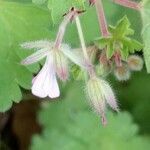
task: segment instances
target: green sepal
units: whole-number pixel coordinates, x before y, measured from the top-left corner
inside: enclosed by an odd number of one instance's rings
[[[142,44],[134,39],[130,38],[129,36],[134,34],[134,30],[131,29],[130,26],[131,25],[127,17],[128,16],[124,16],[121,20],[120,19],[116,25],[117,26],[109,26],[109,28],[110,36],[108,37],[99,38],[97,42],[98,44],[96,45],[100,48],[107,48],[106,55],[107,53],[107,58],[109,59],[114,55],[116,51],[120,51],[122,59],[124,60],[125,59],[129,56],[130,53],[135,53],[135,51],[139,51],[143,49],[143,44]]]

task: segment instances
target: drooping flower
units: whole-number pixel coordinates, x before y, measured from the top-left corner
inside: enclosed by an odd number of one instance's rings
[[[87,93],[90,100],[91,104],[96,112],[101,115],[102,124],[105,125],[107,124],[107,121],[105,115],[106,104],[107,104],[113,109],[116,111],[118,111],[118,107],[117,103],[116,98],[113,91],[108,83],[104,80],[100,79],[95,76],[94,76],[92,77],[91,77],[87,83],[86,88]]]
[[[46,61],[43,67],[36,77],[35,76],[32,82],[33,86],[32,84],[32,93],[37,96],[43,98],[47,97],[47,96],[51,98],[54,98],[59,97],[60,93],[56,77],[56,75],[54,63],[53,57],[49,54],[48,53],[46,60]]]
[[[70,59],[77,64],[81,64],[81,63],[78,56],[73,53],[68,45],[64,44],[61,45],[59,49],[54,48],[54,42],[50,42],[46,40],[42,40],[40,41],[30,42],[24,43],[21,45],[22,47],[27,49],[31,49],[33,48],[37,50],[36,52],[29,56],[21,62],[23,65],[27,65],[35,63],[46,57],[46,61],[43,67],[36,77],[33,79],[32,92],[35,95],[42,98],[49,96],[51,98],[55,98],[59,96],[60,94],[58,85],[56,77],[56,73],[61,80],[66,81],[68,78],[68,58]]]
[[[80,41],[85,62],[84,67],[89,76],[89,79],[86,84],[86,91],[91,103],[91,104],[96,112],[101,116],[101,120],[103,125],[106,125],[107,123],[106,117],[105,114],[106,104],[109,104],[110,107],[115,110],[118,111],[118,107],[115,96],[109,84],[105,81],[101,79],[97,78],[96,73],[94,69],[94,67],[87,52],[87,49],[85,45],[85,42],[81,25],[80,20],[78,17],[77,15],[75,19],[77,28]]]
[[[58,97],[60,94],[58,84],[56,78],[56,74],[61,80],[65,81],[67,80],[69,75],[68,70],[68,60],[67,58],[71,59],[73,62],[81,66],[83,65],[84,66],[83,62],[81,58],[83,56],[74,55],[73,51],[71,51],[69,46],[65,44],[62,44],[63,39],[68,23],[73,20],[76,15],[82,13],[82,11],[79,11],[73,8],[72,7],[68,13],[64,15],[64,18],[62,22],[59,27],[55,41],[56,42],[50,42],[46,40],[44,40],[32,42],[23,43],[21,46],[24,48],[30,49],[34,48],[38,51],[36,52],[22,61],[22,65],[27,65],[38,62],[39,61],[45,57],[46,57],[46,61],[42,69],[37,76],[33,79],[32,92],[35,95],[40,97],[44,97],[48,96],[52,98]]]

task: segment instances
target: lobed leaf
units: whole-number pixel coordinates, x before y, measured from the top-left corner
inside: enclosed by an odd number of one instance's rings
[[[25,4],[13,2],[9,2],[1,0],[0,3],[0,59],[0,112],[3,112],[7,110],[12,106],[13,102],[17,102],[18,103],[22,98],[21,90],[20,87],[27,89],[30,89],[31,85],[32,75],[33,72],[38,72],[36,71],[40,68],[39,67],[38,65],[34,65],[30,67],[26,68],[20,64],[22,58],[24,57],[31,52],[24,52],[22,48],[21,50],[19,47],[20,43],[33,39],[41,38],[44,37],[48,36],[49,32],[48,29],[50,25],[49,21],[50,19],[48,12],[46,11],[29,4]]]
[[[150,41],[150,1],[148,0],[143,0],[143,8],[141,9],[141,13],[143,24],[142,35],[144,44],[145,44],[143,51],[144,51],[144,55],[147,71],[149,74],[150,72],[150,43],[149,45]]]
[[[31,150],[41,150],[39,149],[48,150],[50,149],[55,150],[61,149],[62,150],[97,150],[101,149],[102,150],[126,150],[126,148],[134,150],[139,150],[148,149],[150,145],[148,140],[142,136],[138,135],[138,128],[136,124],[134,124],[132,118],[130,114],[126,112],[121,112],[116,115],[110,112],[107,114],[109,123],[105,128],[100,125],[100,119],[96,115],[92,113],[87,109],[87,105],[84,101],[85,98],[83,94],[81,84],[77,83],[72,83],[67,90],[67,95],[60,101],[56,103],[56,102],[49,104],[45,103],[39,114],[39,119],[44,128],[41,135],[35,135],[32,140]]]

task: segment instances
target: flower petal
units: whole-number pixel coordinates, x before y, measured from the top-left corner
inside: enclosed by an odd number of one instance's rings
[[[37,62],[41,60],[43,58],[48,55],[49,51],[46,47],[45,49],[42,49],[36,52],[24,59],[21,63],[21,64],[26,65],[32,64]]]
[[[48,96],[51,98],[56,98],[60,96],[60,93],[57,81],[56,76],[56,74],[54,74],[50,73],[49,81],[50,79],[49,89]]]
[[[59,96],[60,94],[59,88],[58,85],[56,78],[55,69],[53,62],[53,58],[49,56],[47,59],[45,64],[42,69],[39,73],[34,79],[33,81],[32,92],[33,94],[39,97],[44,98],[48,96],[51,98],[55,98]]]
[[[52,47],[54,44],[54,43],[47,40],[40,40],[38,41],[26,42],[21,44],[20,46],[23,48],[28,49],[34,49],[32,48],[36,49],[40,49],[48,47]]]
[[[49,72],[48,71],[49,75],[49,85],[48,96],[51,98],[56,98],[60,96],[60,92],[56,77],[55,65],[54,62],[53,55],[49,55],[48,58]]]
[[[43,98],[47,97],[48,93],[47,91],[48,85],[47,85],[49,81],[49,78],[47,78],[48,74],[48,66],[47,62],[46,62],[42,69],[38,74],[32,81],[33,86],[32,87],[32,93],[37,96],[41,98]]]
[[[74,49],[72,50],[68,45],[64,44],[63,43],[61,50],[64,54],[65,55],[74,63],[83,68],[85,68],[84,62],[83,58],[84,58],[82,53],[83,52],[79,50],[81,49]]]
[[[69,72],[68,67],[69,69],[68,64],[68,60],[64,54],[63,55],[62,51],[57,50],[56,52],[56,49],[53,53],[53,54],[55,61],[55,67],[57,75],[60,80],[64,81],[68,80],[69,74]]]
[[[102,83],[101,88],[104,94],[104,96],[106,100],[106,101],[110,106],[110,107],[116,111],[120,111],[119,110],[116,98],[114,93],[112,89],[108,83],[106,81],[102,80],[101,81]]]

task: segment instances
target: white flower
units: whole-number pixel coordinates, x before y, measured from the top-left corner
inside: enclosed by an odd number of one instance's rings
[[[32,84],[32,93],[37,96],[43,98],[47,97],[48,95],[50,98],[54,98],[59,97],[60,93],[56,77],[55,67],[54,64],[53,57],[49,54],[47,57],[46,61],[43,67],[36,77],[35,76],[32,82],[33,86]]]
[[[96,77],[92,77],[92,79],[91,77],[87,83],[86,90],[87,88],[87,93],[89,97],[91,104],[96,112],[101,115],[103,125],[105,125],[107,123],[105,115],[106,104],[107,104],[113,109],[116,111],[118,111],[118,107],[115,95],[110,86],[105,80],[100,79]]]
[[[80,57],[82,56],[77,55],[72,51],[68,45],[64,44],[61,45],[60,49],[55,49],[54,46],[54,42],[50,42],[46,40],[42,40],[40,41],[30,42],[24,43],[21,45],[23,48],[30,49],[36,49],[37,51],[25,59],[21,62],[23,65],[27,65],[35,63],[46,57],[46,61],[43,67],[36,77],[33,79],[32,92],[35,95],[42,98],[49,96],[51,98],[55,98],[59,96],[61,94],[60,93],[56,77],[56,73],[60,79],[64,81],[68,79],[68,59],[65,57],[67,57],[73,61],[75,63],[79,65],[82,64],[82,60]]]

